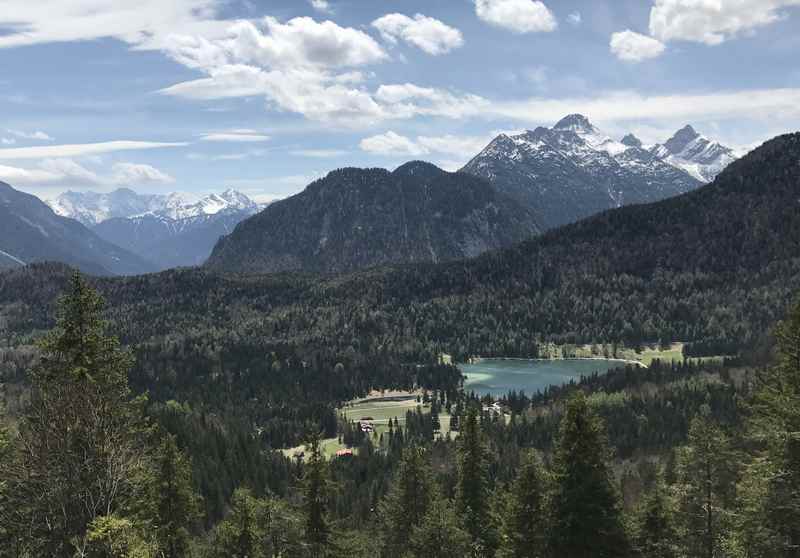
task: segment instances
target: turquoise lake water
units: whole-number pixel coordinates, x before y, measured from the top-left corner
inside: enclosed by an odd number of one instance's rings
[[[590,375],[595,371],[603,373],[611,369],[624,366],[625,362],[605,360],[540,360],[484,359],[475,364],[460,364],[459,368],[466,377],[464,385],[466,392],[473,391],[481,395],[489,394],[496,397],[504,395],[512,390],[523,391],[530,396],[551,385],[562,385],[573,379],[577,380],[582,376]]]

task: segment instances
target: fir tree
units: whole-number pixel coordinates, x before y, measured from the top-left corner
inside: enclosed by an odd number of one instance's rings
[[[497,548],[497,537],[490,505],[490,489],[488,467],[488,449],[479,423],[477,409],[473,406],[468,411],[460,431],[458,454],[458,476],[456,488],[456,508],[465,528],[472,538],[473,546],[479,556],[492,556]]]
[[[307,447],[308,458],[303,481],[303,503],[304,507],[306,540],[311,558],[320,558],[327,555],[330,532],[327,515],[328,497],[328,486],[327,463],[322,453],[319,436],[315,435],[311,439]]]
[[[650,492],[644,496],[638,507],[634,520],[633,547],[639,557],[646,558],[674,558],[678,557],[677,533],[674,514],[674,505],[662,477],[660,474]]]
[[[4,474],[9,485],[10,501],[3,502],[0,519],[22,548],[20,555],[67,557],[86,551],[89,526],[102,517],[123,514],[147,500],[147,451],[144,443],[146,428],[140,401],[131,398],[127,375],[132,363],[131,355],[120,348],[118,340],[105,334],[106,325],[102,318],[103,300],[76,272],[59,306],[57,326],[39,343],[41,362],[31,373],[31,402],[21,424],[14,459]]]
[[[682,539],[684,543],[684,552],[691,556],[710,558],[720,555],[720,545],[725,533],[728,509],[733,501],[736,480],[735,457],[731,451],[729,439],[720,427],[706,417],[695,417],[690,426],[688,444],[679,452],[679,509],[682,526]]]
[[[433,557],[438,558],[464,558],[471,555],[474,550],[471,537],[460,525],[449,501],[439,499],[435,499],[420,524],[413,529],[408,542],[408,551],[401,556],[405,558]]]
[[[555,486],[552,511],[551,546],[554,555],[575,558],[618,558],[629,554],[627,539],[622,520],[619,499],[615,488],[611,469],[608,465],[609,453],[603,424],[591,409],[585,396],[580,392],[568,402],[565,415],[562,420],[555,455],[554,474]]]
[[[546,495],[547,491],[545,474],[540,460],[535,451],[529,450],[524,456],[516,479],[508,495],[509,502],[503,529],[503,545],[501,554],[503,558],[541,558],[547,556],[546,549],[548,522],[546,506]]]
[[[771,527],[783,539],[782,548],[790,556],[800,556],[800,302],[793,307],[786,319],[776,328],[777,354],[777,364],[763,372],[759,380],[759,388],[755,398],[750,430],[755,439],[766,446],[770,469],[774,472],[766,494],[765,506]]]
[[[212,535],[213,540],[211,554],[212,558],[260,558],[264,556],[262,544],[264,537],[264,532],[262,522],[262,502],[255,498],[248,489],[239,488],[234,492],[231,502],[231,510],[227,517],[216,526]]]
[[[160,550],[164,558],[182,558],[188,555],[190,544],[190,530],[199,518],[198,501],[193,489],[190,464],[178,447],[174,436],[166,435],[162,440],[155,459],[155,478],[153,499],[156,505],[155,521]]]
[[[407,546],[409,533],[421,523],[437,493],[430,468],[425,457],[424,450],[417,447],[411,447],[404,450],[390,489],[380,507],[380,512],[383,537],[381,555],[386,558],[400,556]]]

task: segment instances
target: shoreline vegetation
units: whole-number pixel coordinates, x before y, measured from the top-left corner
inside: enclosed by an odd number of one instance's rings
[[[625,364],[637,365],[643,368],[648,368],[648,365],[641,361],[632,359],[618,358],[594,357],[561,357],[539,358],[509,357],[472,357],[465,363],[457,363],[459,364],[469,364],[474,365],[486,361],[516,361],[539,362],[559,361],[582,360],[615,362],[619,362]]]

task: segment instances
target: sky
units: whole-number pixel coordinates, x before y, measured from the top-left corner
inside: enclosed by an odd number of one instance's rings
[[[711,138],[738,149],[749,149],[776,135],[800,129],[800,0],[135,0],[0,0],[0,180],[46,199],[65,191],[108,191],[121,186],[148,193],[179,191],[201,195],[234,187],[262,203],[292,194],[332,169],[348,166],[394,168],[406,160],[423,159],[456,171],[499,133],[550,126],[568,113],[582,113],[614,137],[633,132],[647,143],[663,142],[687,122]]]

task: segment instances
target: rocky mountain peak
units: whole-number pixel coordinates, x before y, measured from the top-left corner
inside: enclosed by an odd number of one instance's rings
[[[631,147],[641,148],[643,144],[641,140],[638,137],[631,133],[629,133],[621,139],[621,143],[626,146]]]
[[[571,114],[558,121],[553,128],[554,130],[563,131],[573,131],[577,133],[584,133],[597,131],[596,129],[586,116],[579,114]]]
[[[700,134],[690,125],[686,125],[674,134],[670,139],[666,141],[664,145],[671,153],[676,154],[681,152],[693,141],[699,138]]]

